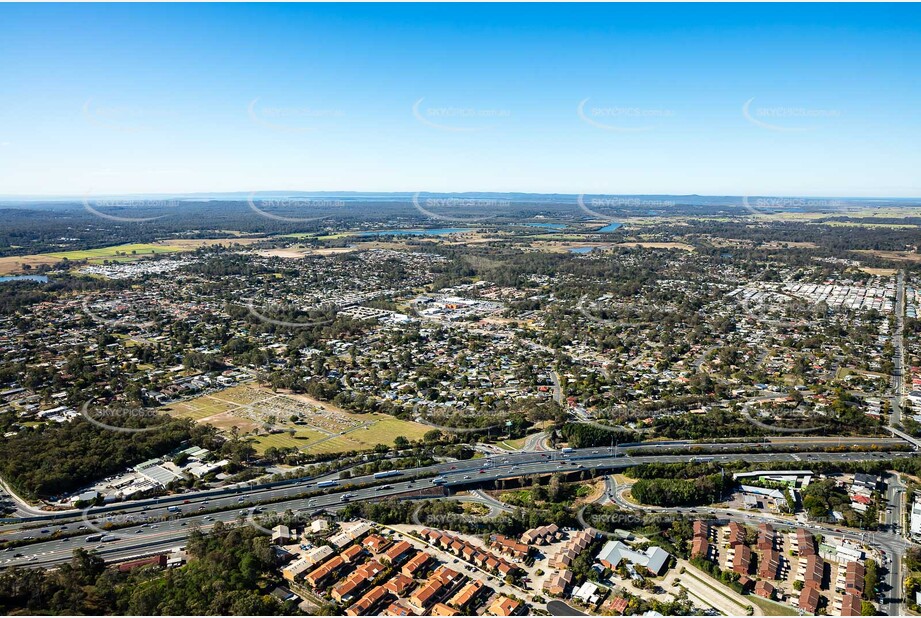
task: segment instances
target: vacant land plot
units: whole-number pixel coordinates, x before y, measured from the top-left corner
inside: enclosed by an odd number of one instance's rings
[[[289,432],[284,432],[266,435],[262,435],[255,438],[253,444],[260,453],[271,447],[279,448],[296,448],[300,449],[304,447],[328,437],[320,432],[300,428]]]
[[[119,256],[135,256],[140,257],[182,251],[181,247],[164,244],[134,243],[93,249],[42,254],[53,257],[72,260],[95,259],[104,259]]]
[[[617,247],[636,247],[656,249],[679,249],[691,252],[695,251],[695,248],[691,245],[685,243],[675,242],[626,242],[622,243],[617,243]]]
[[[52,266],[65,260],[74,261],[87,261],[94,264],[106,261],[131,261],[162,254],[192,251],[198,248],[222,244],[226,245],[237,244],[248,245],[265,239],[258,237],[248,238],[214,239],[182,239],[158,241],[153,243],[132,243],[92,249],[45,253],[22,256],[10,256],[0,258],[0,275],[22,272],[26,265],[35,268],[42,265]]]
[[[276,257],[290,259],[298,259],[303,258],[310,254],[312,250],[306,249],[285,248],[281,249],[273,249],[261,250],[254,252],[261,257]]]
[[[392,445],[397,435],[412,440],[421,438],[430,428],[414,422],[400,420],[384,414],[353,414],[307,396],[273,392],[269,389],[248,384],[233,387],[211,394],[167,406],[165,410],[172,414],[212,425],[225,433],[236,427],[239,436],[250,436],[256,449],[261,453],[270,448],[296,448],[305,452],[318,454],[373,449],[377,444]]]
[[[859,253],[871,255],[875,257],[896,261],[913,262],[921,262],[921,253],[917,253],[905,251],[866,250],[855,250],[854,253]]]
[[[212,416],[218,415],[231,409],[233,405],[223,401],[208,396],[204,396],[185,402],[179,402],[165,407],[164,411],[173,415],[191,419],[197,421]]]
[[[876,276],[888,277],[896,275],[898,271],[896,269],[884,268],[862,267],[861,266],[860,270],[869,274]]]
[[[798,610],[775,601],[761,598],[754,595],[750,595],[745,598],[760,608],[765,616],[794,616],[799,615]]]

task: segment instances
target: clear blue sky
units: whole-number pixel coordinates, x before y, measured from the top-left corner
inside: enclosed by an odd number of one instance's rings
[[[914,5],[395,5],[43,5],[0,5],[0,194],[60,194],[269,190],[464,191],[849,196],[921,196],[921,7]]]

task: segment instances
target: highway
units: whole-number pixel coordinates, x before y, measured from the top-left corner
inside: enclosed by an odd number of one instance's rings
[[[539,474],[620,469],[645,463],[686,463],[701,456],[692,454],[670,455],[614,456],[605,449],[582,449],[564,457],[559,453],[518,453],[436,465],[418,469],[412,472],[427,474],[427,478],[404,480],[399,476],[377,481],[377,486],[351,490],[347,484],[374,483],[373,477],[363,477],[342,481],[327,494],[310,497],[295,497],[306,491],[318,491],[310,482],[273,489],[207,499],[188,497],[189,503],[182,505],[182,517],[168,511],[165,504],[141,508],[127,505],[118,512],[87,514],[67,523],[32,529],[8,529],[2,537],[23,541],[26,536],[34,536],[25,544],[0,553],[0,566],[24,565],[47,566],[68,560],[74,548],[81,547],[95,549],[108,559],[138,555],[181,545],[193,528],[208,530],[218,521],[229,522],[248,517],[247,504],[272,501],[270,511],[281,512],[288,510],[314,512],[323,509],[336,509],[345,504],[344,499],[357,502],[400,496],[423,489],[432,489],[434,472],[443,475],[445,488],[460,490],[497,480]],[[721,454],[711,456],[716,463],[743,460],[750,463],[874,460],[906,455],[905,453],[861,452],[840,453],[763,453]],[[109,533],[116,537],[112,542],[86,541],[86,537],[102,529],[108,521],[122,527]],[[55,534],[77,534],[71,538],[51,538]],[[222,509],[213,513],[202,512],[210,509]]]
[[[303,493],[318,479],[306,478],[274,483],[271,488],[262,488],[253,484],[242,484],[235,487],[185,493],[153,499],[122,502],[90,509],[92,515],[116,512],[128,514],[146,512],[150,515],[166,515],[168,505],[176,505],[185,510],[205,505],[208,510],[218,507],[231,508],[241,494],[251,496],[253,500],[281,499],[287,496]],[[736,442],[718,443],[698,443],[686,441],[665,441],[659,442],[625,444],[608,447],[577,449],[569,457],[576,458],[630,454],[635,451],[686,451],[703,457],[699,451],[755,451],[771,448],[769,443]],[[436,476],[440,474],[477,470],[486,462],[506,462],[510,465],[541,462],[549,458],[560,458],[559,451],[535,451],[498,452],[485,458],[446,462],[403,471],[405,476]],[[851,438],[833,439],[809,436],[804,436],[791,439],[783,438],[782,446],[806,449],[818,447],[839,446],[875,446],[882,449],[904,446],[904,442],[894,438]],[[23,524],[40,530],[57,521],[72,521],[83,517],[83,511],[74,509],[67,511],[45,512],[0,525],[0,538],[10,540],[6,532],[18,528]],[[356,485],[376,482],[372,474],[340,481],[344,484]],[[806,453],[800,453],[801,457],[806,458]],[[321,479],[330,478],[325,474]]]
[[[898,474],[888,476],[886,496],[888,507],[884,516],[885,530],[881,533],[884,541],[889,541],[890,548],[889,555],[890,560],[887,566],[888,570],[885,581],[887,590],[886,603],[887,614],[893,616],[901,614],[901,605],[903,593],[902,588],[903,577],[901,572],[902,566],[901,562],[905,551],[910,545],[906,538],[906,532],[904,528],[905,498],[911,496],[907,492],[907,488],[902,482]],[[896,539],[905,543],[903,547],[895,547]]]
[[[893,393],[889,425],[893,428],[901,424],[901,402],[904,386],[904,342],[903,338],[904,330],[905,298],[905,273],[900,270],[897,276],[897,286],[895,308],[896,326],[892,338],[894,350],[892,384],[891,383]]]

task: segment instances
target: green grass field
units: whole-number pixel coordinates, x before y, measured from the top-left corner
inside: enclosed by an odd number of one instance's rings
[[[381,414],[372,415],[354,415],[362,421],[369,421],[373,423],[370,427],[356,430],[346,435],[348,437],[360,441],[372,447],[377,444],[392,444],[394,439],[399,435],[411,440],[421,439],[431,428],[421,424],[410,421],[405,421]]]
[[[266,435],[252,435],[253,446],[261,453],[270,447],[281,448],[296,448],[304,452],[322,454],[373,449],[378,444],[392,446],[397,436],[402,436],[409,440],[421,439],[430,428],[418,423],[398,419],[382,414],[352,414],[338,410],[334,413],[346,421],[342,423],[317,424],[313,427],[292,424],[287,428],[294,431],[294,436],[288,431]],[[170,414],[198,421],[220,414],[212,423],[224,431],[235,425],[245,435],[259,426],[250,419],[235,417],[233,411],[247,404],[258,410],[261,400],[268,400],[278,395],[267,390],[248,385],[239,385],[216,393],[169,405],[164,410]],[[320,417],[314,417],[315,422],[321,423]],[[304,420],[309,424],[311,419],[308,415]],[[342,428],[343,433],[338,433],[337,425]],[[363,426],[355,426],[356,421]]]
[[[185,250],[177,246],[134,243],[87,250],[81,250],[42,254],[48,256],[62,259],[77,260],[112,259],[118,257],[126,259],[130,259],[159,254],[178,252]]]
[[[797,610],[791,607],[784,606],[783,604],[765,599],[752,595],[748,595],[747,600],[758,606],[766,616],[794,616],[798,615]]]
[[[320,432],[312,430],[298,428],[293,437],[287,432],[256,437],[253,441],[253,445],[259,453],[263,453],[267,449],[271,447],[280,448],[296,448],[300,449],[310,444],[326,437],[326,435]],[[312,452],[328,452],[326,451],[309,451]]]
[[[494,443],[494,446],[504,450],[510,451],[514,451],[521,450],[524,446],[528,437],[523,438],[508,440],[499,441]]]
[[[173,415],[191,419],[195,421],[227,411],[235,406],[206,397],[201,397],[185,402],[174,403],[164,408],[164,411]]]

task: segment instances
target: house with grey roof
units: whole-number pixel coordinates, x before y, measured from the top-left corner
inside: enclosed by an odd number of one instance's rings
[[[614,570],[623,559],[631,565],[639,565],[644,567],[654,574],[659,575],[665,571],[670,554],[658,546],[650,546],[643,552],[636,551],[620,541],[608,541],[602,548],[596,558],[602,565]]]

